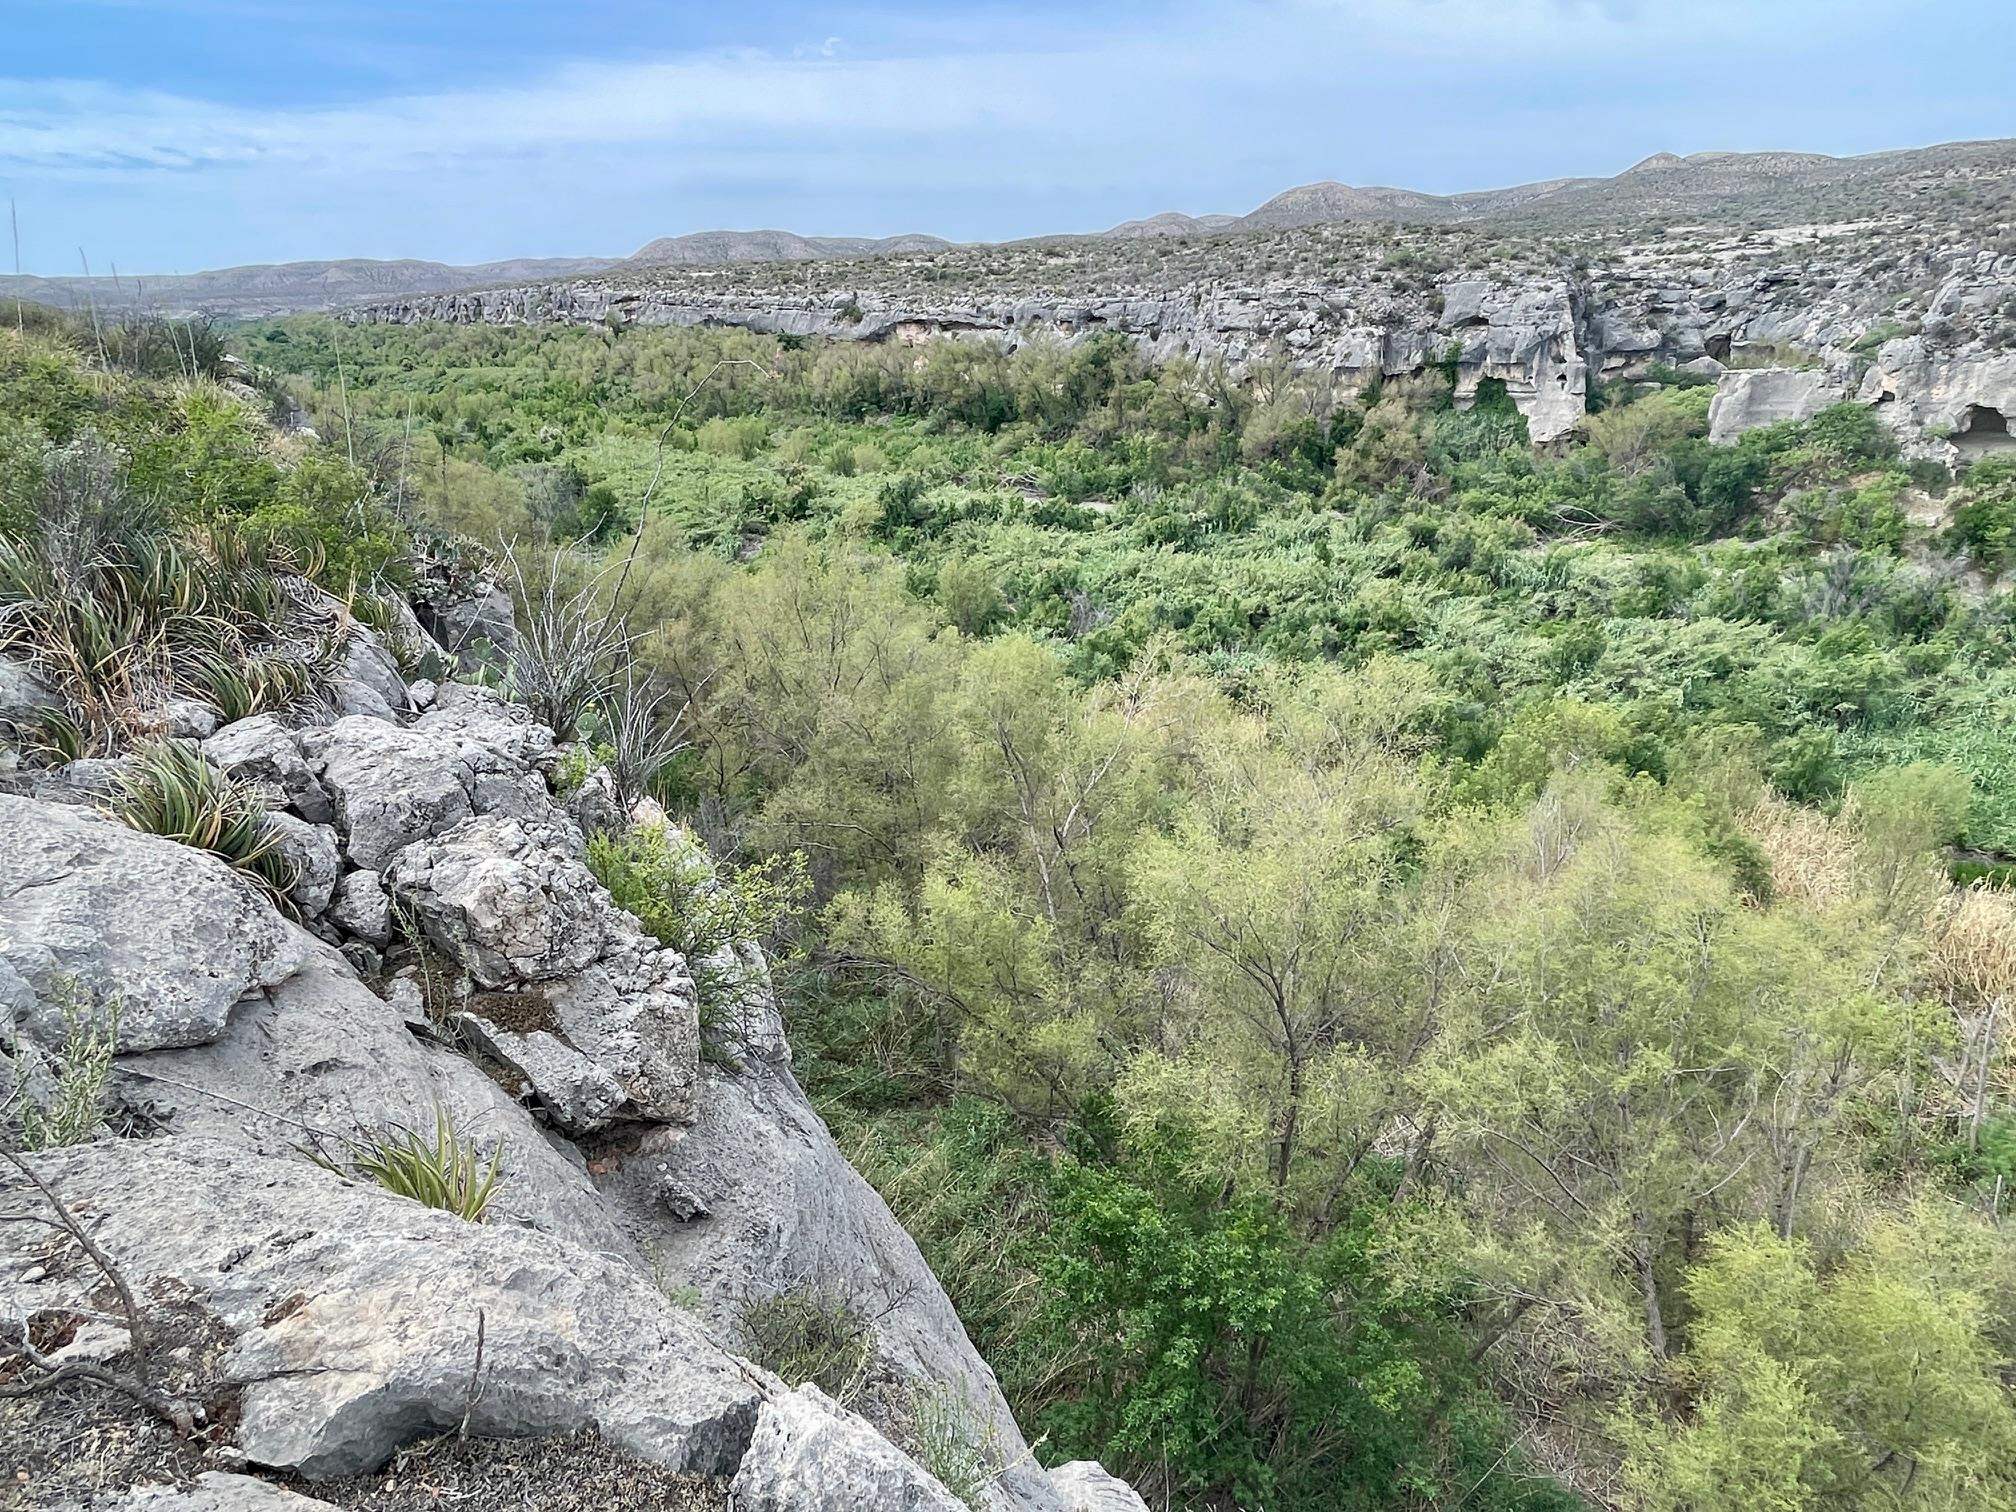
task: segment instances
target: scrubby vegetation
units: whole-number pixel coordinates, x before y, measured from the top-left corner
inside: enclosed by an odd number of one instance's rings
[[[341,653],[352,617],[377,613],[375,595],[410,585],[414,541],[364,473],[324,446],[276,434],[259,410],[278,399],[250,388],[226,366],[216,339],[192,328],[134,320],[114,333],[52,315],[0,334],[0,651],[28,662],[59,695],[34,735],[52,755],[108,755],[169,729],[176,700],[198,701],[228,721],[317,695]],[[170,350],[182,356],[180,369],[162,362]]]
[[[2016,1112],[2005,1005],[2016,980],[2016,903],[1951,875],[2016,851],[1999,472],[1948,481],[1904,466],[1866,412],[1846,407],[1711,449],[1700,388],[1613,385],[1584,445],[1537,457],[1499,395],[1459,411],[1441,373],[1342,396],[1282,365],[1243,375],[1147,363],[1118,341],[1008,355],[978,344],[810,347],[727,333],[353,329],[301,321],[241,333],[248,358],[292,373],[292,398],[424,521],[512,547],[621,612],[630,675],[681,708],[682,751],[640,780],[745,876],[802,853],[810,891],[733,929],[775,921],[804,951],[786,986],[800,1075],[930,1258],[1046,1459],[1097,1456],[1172,1506],[1941,1508],[2016,1505],[2010,1178]],[[667,938],[708,924],[709,893],[660,839],[603,841],[597,870]],[[665,418],[724,357],[740,358],[666,434]]]

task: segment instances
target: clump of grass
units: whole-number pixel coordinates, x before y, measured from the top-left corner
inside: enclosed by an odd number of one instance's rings
[[[869,1379],[875,1356],[873,1336],[869,1323],[844,1299],[817,1286],[802,1286],[742,1305],[738,1320],[749,1357],[793,1386],[814,1383],[836,1402],[851,1407],[860,1399]]]
[[[116,1049],[119,1004],[116,999],[101,1009],[94,1007],[80,993],[73,979],[59,979],[52,992],[60,1006],[65,1026],[64,1043],[48,1058],[52,1086],[47,1096],[37,1096],[29,1084],[30,1046],[18,1045],[13,1058],[14,1088],[0,1109],[0,1126],[11,1124],[17,1129],[21,1149],[36,1151],[84,1143],[95,1137],[104,1126],[103,1095]]]
[[[0,530],[0,649],[27,658],[61,694],[86,754],[110,753],[147,733],[159,708],[170,696],[193,696],[213,703],[227,720],[288,705],[309,692],[335,659],[334,639],[318,632],[312,595],[295,591],[300,558],[282,543],[257,538],[222,518],[203,525],[176,525],[161,506],[126,487],[117,453],[89,434],[40,458],[32,507],[18,524]]]
[[[500,1148],[486,1161],[473,1141],[462,1135],[445,1109],[437,1104],[431,1134],[395,1124],[346,1140],[343,1161],[319,1153],[311,1157],[328,1169],[369,1179],[388,1192],[472,1223],[481,1223],[502,1182]]]
[[[266,807],[257,791],[211,764],[192,741],[164,740],[139,749],[132,759],[132,768],[120,779],[111,804],[115,815],[133,828],[210,852],[262,885],[276,900],[284,898],[297,880],[290,862],[279,852],[281,833],[269,822]]]
[[[913,1392],[911,1400],[915,1457],[956,1499],[970,1509],[982,1508],[987,1491],[995,1479],[983,1437],[975,1430],[973,1415],[964,1398],[945,1387],[931,1386]]]

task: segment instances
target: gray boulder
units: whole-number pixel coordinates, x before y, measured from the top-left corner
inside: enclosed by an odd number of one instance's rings
[[[60,711],[63,702],[45,680],[24,662],[0,655],[0,730],[34,728],[47,713]]]
[[[123,1052],[208,1043],[221,1034],[234,1006],[249,993],[279,984],[299,970],[306,957],[305,939],[279,919],[259,888],[212,855],[78,810],[0,795],[0,956],[36,994],[24,1028],[46,1047],[62,1043],[61,1001],[67,993],[99,1007],[118,1003],[118,1048]]]
[[[342,653],[342,675],[368,689],[395,714],[411,711],[406,680],[394,655],[372,631],[364,625],[352,623]]]
[[[578,1151],[543,1136],[509,1094],[462,1054],[414,1036],[402,1006],[382,1000],[362,984],[340,952],[300,934],[306,962],[290,979],[239,1004],[224,1032],[210,1045],[121,1057],[114,1069],[110,1100],[151,1126],[225,1141],[277,1158],[295,1158],[305,1145],[342,1159],[346,1142],[379,1131],[406,1127],[431,1136],[437,1109],[487,1157],[500,1152],[504,1182],[492,1205],[492,1224],[516,1224],[565,1235],[584,1247],[631,1261],[639,1252],[593,1189]]]
[[[555,745],[552,731],[536,721],[525,707],[509,702],[491,689],[449,682],[438,687],[432,706],[416,723],[416,727],[432,735],[451,738],[476,767],[514,762],[525,767],[542,765],[553,756]]]
[[[570,836],[550,825],[528,825],[517,818],[495,815],[462,823],[442,835],[406,846],[386,870],[383,879],[394,895],[410,902],[430,938],[459,962],[481,987],[498,988],[519,982],[542,982],[581,971],[603,953],[606,929],[616,915],[596,879],[566,848]]]
[[[228,724],[202,742],[204,757],[232,776],[259,784],[274,796],[275,803],[288,807],[311,824],[331,823],[335,812],[328,794],[302,756],[297,736],[270,714],[261,714]]]
[[[454,1022],[478,1047],[523,1084],[520,1095],[534,1099],[559,1128],[575,1138],[608,1126],[627,1101],[626,1089],[612,1074],[546,1029],[535,1028],[525,1031],[506,1029],[475,1012],[458,1013]]]
[[[136,1487],[110,1505],[108,1512],[325,1512],[335,1512],[331,1503],[300,1495],[258,1478],[212,1470],[201,1475],[189,1486],[151,1485]]]
[[[815,1386],[808,1385],[765,1402],[757,1419],[755,1431],[729,1490],[736,1512],[902,1512],[965,1512],[964,1506],[942,1484],[877,1433],[867,1422],[833,1402]]]
[[[342,868],[335,831],[330,826],[311,824],[290,813],[280,811],[267,814],[268,829],[279,837],[275,851],[294,878],[287,895],[306,918],[319,916],[329,903]]]
[[[328,921],[342,931],[370,945],[381,949],[390,942],[392,927],[390,900],[376,871],[356,870],[345,873],[336,884],[324,916]]]
[[[1049,1471],[1049,1480],[1062,1503],[1065,1512],[1150,1512],[1146,1504],[1134,1489],[1093,1461],[1073,1461]]]
[[[474,673],[483,663],[482,649],[487,646],[507,656],[517,645],[517,630],[512,602],[508,593],[496,583],[480,582],[455,592],[445,591],[421,607],[430,613],[436,641],[455,659],[461,672]]]
[[[53,769],[36,773],[29,789],[30,795],[42,802],[97,809],[116,794],[122,781],[132,770],[132,760],[126,757],[82,758]]]
[[[38,1172],[71,1206],[93,1214],[94,1236],[142,1297],[183,1288],[234,1336],[222,1369],[242,1391],[237,1443],[250,1462],[322,1479],[372,1470],[410,1439],[462,1425],[478,1436],[548,1435],[593,1428],[617,1447],[654,1462],[703,1474],[731,1474],[745,1457],[763,1401],[780,1386],[734,1358],[639,1272],[551,1235],[459,1220],[293,1158],[275,1158],[216,1141],[173,1136],[141,1142],[110,1141],[37,1155]],[[102,1278],[78,1252],[65,1250],[32,1288],[18,1280],[48,1248],[41,1224],[0,1223],[0,1312],[86,1306]],[[0,1214],[25,1217],[42,1200],[19,1180],[0,1192]]]
[[[221,722],[218,710],[209,704],[194,699],[177,698],[168,700],[162,707],[159,720],[159,733],[170,738],[202,740],[217,732]]]
[[[447,830],[474,813],[455,748],[420,732],[352,714],[325,728],[304,732],[301,748],[333,799],[336,825],[342,836],[350,865],[380,871],[404,846]]]

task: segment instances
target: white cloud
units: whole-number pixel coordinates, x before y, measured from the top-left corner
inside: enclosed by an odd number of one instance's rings
[[[383,170],[457,160],[600,146],[699,143],[757,134],[832,131],[911,134],[982,127],[1036,127],[1055,116],[1058,100],[1023,83],[1043,75],[1037,58],[844,59],[831,42],[811,56],[785,59],[758,53],[729,53],[661,62],[567,64],[539,81],[517,86],[397,96],[361,104],[305,109],[245,109],[168,93],[119,91],[88,81],[0,81],[0,165],[62,173],[295,164]]]

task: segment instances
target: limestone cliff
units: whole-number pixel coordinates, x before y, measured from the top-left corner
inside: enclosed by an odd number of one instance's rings
[[[2016,408],[2016,250],[1987,248],[1979,226],[1909,235],[1879,219],[1804,227],[1607,237],[1580,246],[1474,231],[1317,226],[1267,234],[1173,242],[1105,241],[1034,250],[974,249],[800,268],[657,269],[385,301],[360,308],[351,318],[370,322],[734,326],[791,337],[904,343],[940,337],[1076,342],[1107,330],[1131,337],[1157,356],[1221,360],[1237,368],[1276,355],[1349,384],[1453,364],[1461,405],[1488,379],[1503,382],[1538,444],[1565,438],[1584,421],[1593,384],[1641,380],[1665,365],[1730,377],[1717,433],[1724,437],[1834,398],[1878,405],[1913,453],[1957,460],[1968,447],[1997,447]],[[1744,373],[1765,367],[1815,376],[1762,382]]]

